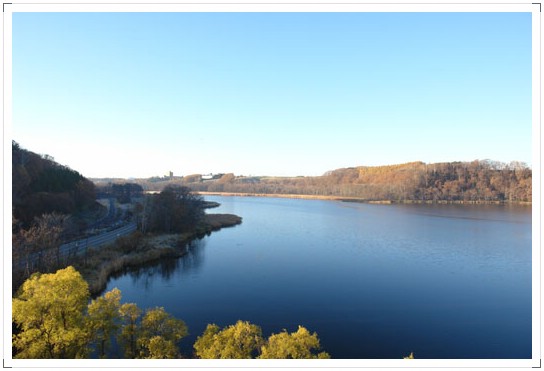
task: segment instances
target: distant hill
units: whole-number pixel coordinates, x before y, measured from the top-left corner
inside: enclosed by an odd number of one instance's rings
[[[525,164],[518,162],[504,163],[487,160],[476,160],[471,162],[454,162],[427,164],[422,162],[414,162],[396,165],[382,166],[362,166],[338,169],[327,172],[323,176],[307,177],[247,177],[224,174],[219,178],[207,179],[198,174],[184,177],[147,180],[135,180],[146,190],[161,190],[164,186],[172,184],[183,184],[195,191],[252,193],[267,194],[297,194],[341,197],[372,201],[388,200],[401,202],[408,201],[437,202],[441,201],[454,202],[532,202],[532,170]]]
[[[22,228],[27,228],[35,218],[43,214],[55,212],[66,214],[72,214],[95,206],[95,185],[76,171],[55,162],[51,156],[38,154],[22,148],[17,142],[12,141],[12,187],[13,215]]]

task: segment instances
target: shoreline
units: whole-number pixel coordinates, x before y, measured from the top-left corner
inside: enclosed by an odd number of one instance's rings
[[[127,268],[140,266],[164,258],[178,258],[187,254],[187,244],[196,239],[200,239],[223,228],[233,227],[242,223],[242,218],[232,214],[206,214],[205,219],[194,231],[180,234],[161,234],[145,236],[138,232],[119,239],[108,248],[104,248],[94,251],[82,261],[73,264],[88,284],[91,296],[98,296],[104,291],[111,276],[121,272]]]
[[[464,205],[524,205],[528,206],[532,205],[532,201],[487,201],[483,200],[475,201],[451,200],[374,200],[370,200],[356,197],[334,196],[295,194],[254,193],[238,192],[218,192],[196,191],[194,192],[202,196],[213,196],[236,197],[258,197],[281,198],[297,199],[320,200],[324,200],[361,203],[374,204],[441,204]]]

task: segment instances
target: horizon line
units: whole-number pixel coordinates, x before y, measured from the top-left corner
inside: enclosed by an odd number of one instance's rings
[[[532,171],[532,164],[523,161],[515,160],[507,162],[500,161],[489,159],[473,159],[475,160],[465,161],[460,160],[450,161],[429,162],[419,161],[421,160],[386,164],[378,165],[361,165],[341,167],[325,171],[319,175],[282,175],[262,174],[258,175],[252,174],[236,174],[232,171],[222,172],[212,172],[190,173],[182,175],[177,175],[172,172],[171,176],[167,173],[160,175],[157,174],[145,177],[130,176],[126,177],[120,176],[101,176],[97,177],[93,176],[88,176],[87,178],[95,180],[114,179],[129,180],[133,179],[135,180],[157,178],[164,178],[168,179],[181,178],[199,175],[201,176],[210,175],[216,175],[233,174],[237,177],[284,178],[319,177],[327,176],[328,173],[341,170],[360,168],[372,168],[398,166],[412,164],[420,164],[429,165],[463,163],[469,164],[475,162],[495,163],[508,166],[512,164],[527,168]]]

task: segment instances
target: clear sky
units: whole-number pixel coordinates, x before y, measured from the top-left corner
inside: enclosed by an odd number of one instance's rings
[[[329,170],[350,166],[394,164],[415,161],[434,162],[490,159],[505,162],[516,160],[531,164],[531,13],[13,13],[13,137],[23,147],[52,157],[89,177],[148,177],[153,175],[233,172],[237,175],[320,175]]]

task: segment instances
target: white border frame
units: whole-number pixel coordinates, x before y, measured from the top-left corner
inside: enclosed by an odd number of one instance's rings
[[[3,355],[4,367],[25,368],[72,368],[76,367],[95,368],[148,368],[179,367],[200,369],[205,368],[361,368],[435,368],[439,367],[456,368],[541,368],[541,245],[541,166],[542,160],[541,97],[541,4],[524,1],[464,3],[451,3],[432,1],[419,1],[415,3],[399,0],[394,3],[367,3],[345,2],[340,3],[300,1],[295,3],[266,1],[240,1],[233,3],[223,0],[217,0],[213,3],[177,3],[167,0],[157,4],[120,0],[115,3],[90,3],[62,0],[51,3],[29,3],[12,0],[14,3],[4,3],[2,16],[3,44],[2,104],[3,112],[3,223],[4,231],[10,230],[11,204],[12,74],[12,12],[225,12],[528,12],[532,13],[532,117],[533,125],[532,140],[533,152],[532,163],[533,177],[532,222],[532,271],[533,275],[532,296],[533,325],[532,344],[532,360],[488,360],[484,359],[468,360],[453,359],[375,360],[269,360],[83,360],[14,360],[11,356],[11,332],[4,329],[11,329],[11,288],[11,269],[4,269],[2,278],[4,303],[3,310]],[[9,233],[3,233],[3,263],[11,261],[11,241]]]

